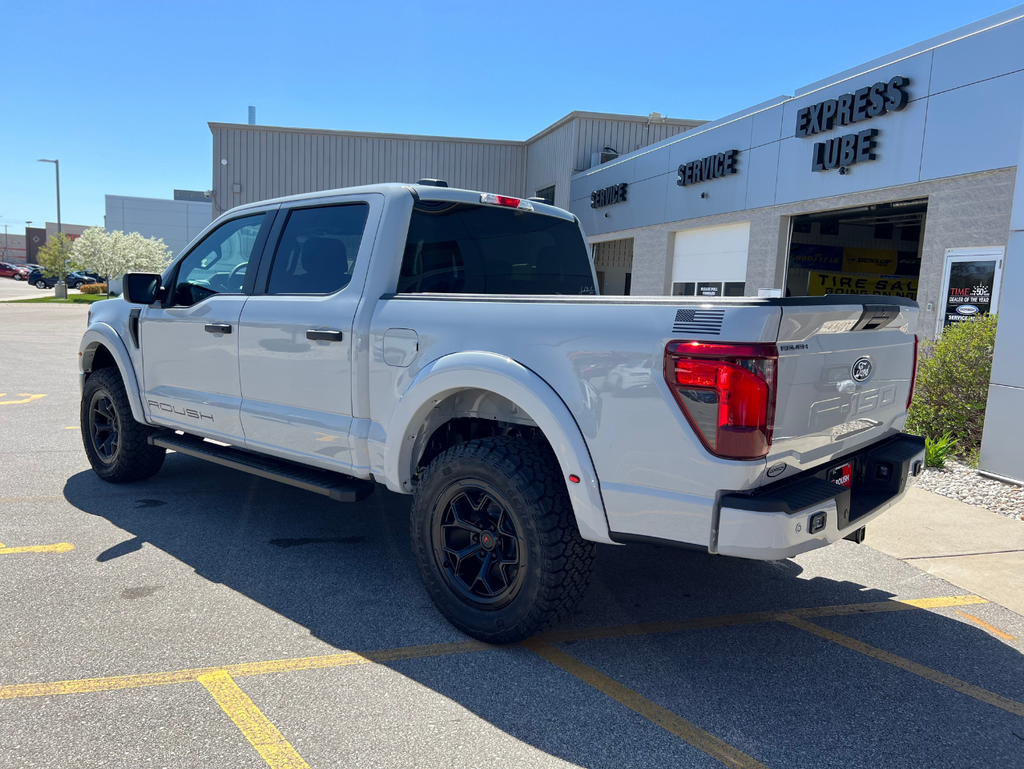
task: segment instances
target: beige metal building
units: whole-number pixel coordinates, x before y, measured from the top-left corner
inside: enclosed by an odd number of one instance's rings
[[[653,112],[650,116],[615,115],[574,111],[527,140],[514,141],[290,128],[237,124],[209,123],[213,141],[212,166],[214,218],[237,205],[286,195],[382,182],[413,182],[422,178],[444,178],[450,186],[488,191],[522,197],[542,196],[562,207],[568,207],[571,175],[591,168],[602,161],[635,151],[701,125],[703,121],[670,119]]]

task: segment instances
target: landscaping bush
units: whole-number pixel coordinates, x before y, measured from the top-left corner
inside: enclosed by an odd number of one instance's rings
[[[947,434],[936,440],[929,437],[925,437],[926,449],[926,467],[944,468],[946,459],[950,457],[955,451],[959,441],[953,439]]]
[[[937,443],[954,440],[957,453],[970,456],[981,444],[997,323],[997,317],[987,315],[957,323],[945,329],[937,342],[922,344],[919,359],[916,388],[906,431],[924,436]]]
[[[103,294],[107,293],[107,284],[103,283],[97,283],[95,284],[83,284],[80,288],[80,292],[84,294]]]

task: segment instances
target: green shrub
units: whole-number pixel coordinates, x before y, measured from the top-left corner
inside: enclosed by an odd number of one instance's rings
[[[83,284],[80,288],[80,292],[84,294],[96,294],[107,293],[107,284],[101,283],[97,283],[95,284]]]
[[[923,344],[920,353],[915,394],[910,410],[906,431],[924,436],[937,443],[944,438],[954,438],[957,451],[968,455],[980,446],[984,423],[997,323],[997,317],[987,315],[957,323],[947,328],[937,342]]]
[[[958,440],[952,438],[950,434],[945,434],[940,439],[925,438],[926,452],[926,466],[938,468],[943,468],[947,459],[953,454],[959,442]]]

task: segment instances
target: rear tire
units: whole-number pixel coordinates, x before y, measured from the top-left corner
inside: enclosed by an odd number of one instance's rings
[[[166,455],[165,448],[149,445],[148,439],[156,430],[133,419],[126,389],[116,368],[104,368],[91,374],[86,381],[80,410],[81,430],[85,450],[93,469],[100,478],[111,483],[123,483],[144,480],[156,474],[162,466]]]
[[[433,460],[418,484],[412,509],[411,530],[414,555],[429,595],[444,616],[461,631],[484,642],[498,644],[513,643],[534,634],[567,614],[583,596],[591,577],[597,547],[580,536],[560,467],[550,448],[516,438],[500,437],[464,442],[445,451]]]

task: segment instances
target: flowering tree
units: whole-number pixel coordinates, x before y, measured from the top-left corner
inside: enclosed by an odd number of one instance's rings
[[[129,272],[161,272],[170,261],[171,255],[162,239],[144,237],[137,232],[127,234],[117,231],[107,232],[101,228],[89,228],[75,242],[72,249],[74,258],[83,268],[101,275],[108,284],[110,279],[120,277]]]

